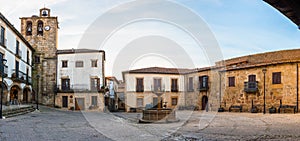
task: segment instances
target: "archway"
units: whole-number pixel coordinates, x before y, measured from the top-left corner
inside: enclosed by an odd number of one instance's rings
[[[19,86],[15,85],[11,87],[10,92],[10,100],[9,100],[11,104],[18,104],[20,102],[21,98],[21,88]]]
[[[26,103],[31,102],[31,91],[27,86],[25,89],[24,87],[23,94],[23,103]]]
[[[0,93],[1,95],[2,86],[4,87],[3,90],[3,96],[2,99],[3,97],[2,102],[4,105],[8,105],[8,92],[7,87],[4,82],[3,84],[2,82],[3,85],[0,86]],[[0,83],[1,84],[1,81]]]
[[[208,102],[208,97],[207,96],[203,96],[202,99],[202,105],[201,110],[205,110],[206,107]]]

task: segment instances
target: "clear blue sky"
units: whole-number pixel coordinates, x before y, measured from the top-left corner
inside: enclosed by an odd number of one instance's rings
[[[294,23],[275,9],[261,0],[175,0],[178,4],[193,11],[201,17],[206,23],[217,41],[225,59],[251,54],[279,50],[300,48],[300,31]],[[59,22],[59,49],[73,48],[77,48],[83,34],[86,30],[97,18],[111,9],[130,1],[122,0],[61,0],[14,0],[10,1],[4,0],[0,0],[0,11],[18,29],[20,29],[20,22],[19,17],[25,17],[38,14],[38,9],[45,6],[50,8],[53,16],[58,16]],[[164,25],[160,24],[156,26],[150,23],[131,25],[125,30],[118,34],[135,33],[131,32],[134,28],[137,30],[148,30],[156,34],[158,34],[153,31],[154,27],[157,31],[166,32],[172,31],[172,29],[168,30],[168,25]],[[112,67],[113,59],[118,55],[113,53],[120,50],[107,49],[107,73]],[[207,65],[207,63],[196,63],[195,66],[200,67]],[[178,31],[176,37],[183,37],[184,35]],[[145,63],[137,61],[136,65]],[[187,22],[195,24],[193,20]],[[131,35],[125,35],[118,37],[126,37]],[[159,33],[167,36],[169,34]],[[194,62],[201,62],[199,59]],[[185,42],[183,38],[180,42]],[[143,68],[148,66],[139,66]],[[155,65],[159,65],[156,61]],[[193,47],[193,44],[188,45]],[[149,55],[147,58],[149,61]],[[193,56],[192,52],[190,55]]]

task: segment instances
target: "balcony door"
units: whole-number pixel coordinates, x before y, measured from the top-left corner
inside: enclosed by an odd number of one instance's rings
[[[161,91],[162,90],[161,83],[161,78],[154,78],[154,91]]]
[[[62,85],[62,90],[70,90],[70,79],[62,79],[62,83],[61,81]]]
[[[248,78],[248,82],[256,82],[256,75],[249,75]]]

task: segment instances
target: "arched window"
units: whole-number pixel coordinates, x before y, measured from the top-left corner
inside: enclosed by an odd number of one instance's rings
[[[32,35],[32,22],[28,21],[26,25],[26,34],[27,36]]]
[[[38,21],[37,30],[37,35],[39,35],[43,36],[43,22],[42,21]]]

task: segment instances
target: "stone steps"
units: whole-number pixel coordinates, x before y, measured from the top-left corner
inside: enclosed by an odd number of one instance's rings
[[[7,109],[3,111],[3,117],[7,118],[16,116],[26,114],[34,111],[36,109],[32,107],[34,106],[27,106],[25,107],[15,108],[11,109]]]

